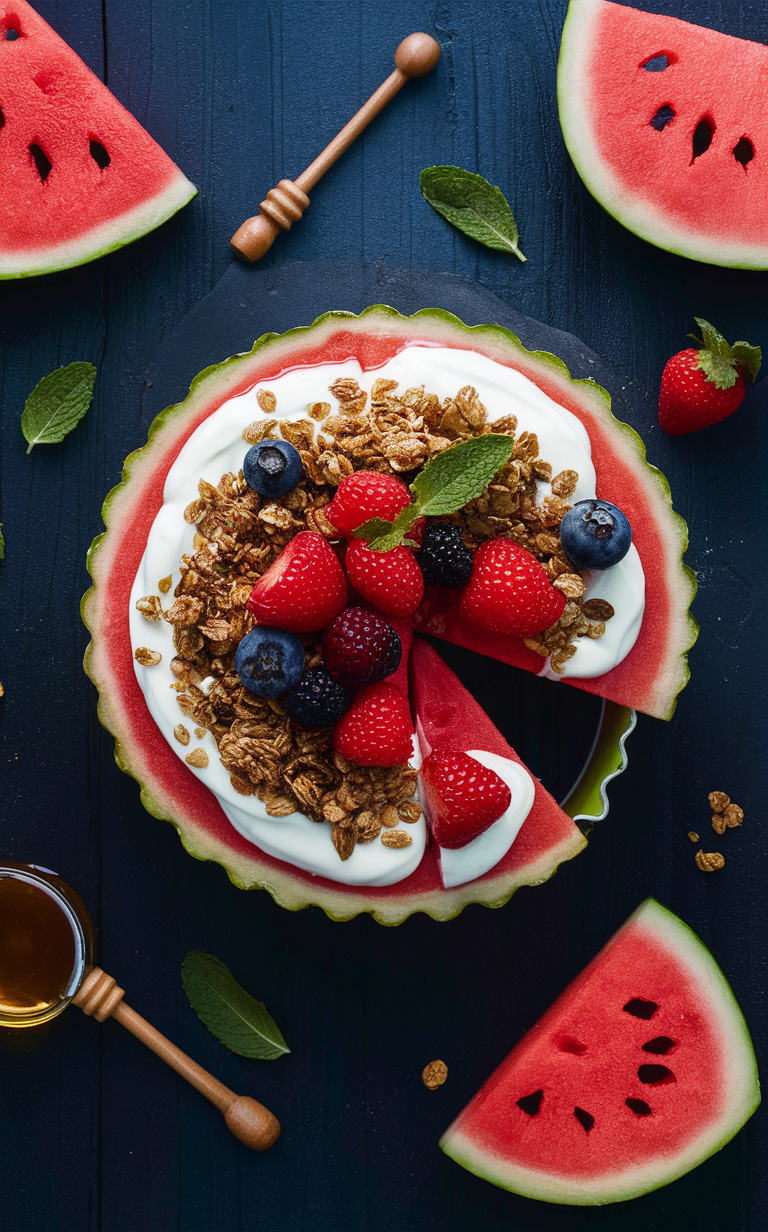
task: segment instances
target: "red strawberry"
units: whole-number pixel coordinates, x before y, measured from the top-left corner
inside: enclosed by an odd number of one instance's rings
[[[338,558],[322,536],[314,532],[301,532],[290,540],[282,552],[255,585],[247,602],[247,606],[259,623],[277,627],[295,633],[313,632],[324,628],[347,604],[348,590],[344,572]]]
[[[324,509],[324,513],[335,527],[346,537],[351,537],[353,531],[371,518],[380,518],[391,522],[412,500],[406,484],[392,476],[375,472],[360,471],[345,477],[341,482],[331,503]]]
[[[702,331],[703,340],[697,339],[700,348],[688,348],[679,352],[668,361],[662,373],[659,401],[659,423],[668,434],[678,435],[696,431],[719,422],[731,415],[741,403],[745,394],[745,379],[753,383],[761,365],[761,350],[741,341],[732,346],[705,320],[694,318]]]
[[[412,614],[419,605],[423,596],[424,584],[420,567],[411,551],[401,545],[383,553],[372,551],[362,540],[352,540],[346,550],[345,565],[349,581],[359,594],[384,614],[395,617],[403,617]]]
[[[463,847],[481,834],[509,808],[511,801],[511,790],[500,776],[466,753],[437,749],[432,751],[422,764],[421,773],[432,833],[439,846],[452,849]]]
[[[412,753],[413,728],[407,698],[395,684],[385,681],[368,686],[361,691],[335,729],[333,740],[333,748],[350,762],[366,766],[388,766],[407,763]]]
[[[475,624],[493,631],[519,637],[531,636],[548,628],[560,618],[565,606],[565,596],[552,585],[545,570],[532,554],[511,539],[501,537],[484,542],[475,553],[471,579],[461,593],[459,607],[461,615]]]

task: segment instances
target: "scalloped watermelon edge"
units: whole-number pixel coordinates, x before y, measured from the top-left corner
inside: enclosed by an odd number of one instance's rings
[[[722,1032],[729,1045],[723,1048],[727,1083],[721,1114],[683,1149],[668,1159],[629,1167],[612,1178],[588,1178],[580,1182],[525,1167],[489,1154],[461,1129],[462,1113],[439,1140],[441,1149],[463,1167],[489,1182],[527,1197],[555,1204],[578,1205],[600,1205],[633,1199],[664,1186],[686,1174],[728,1143],[740,1130],[761,1102],[757,1064],[749,1029],[731,987],[710,951],[685,922],[651,897],[634,912],[603,949],[620,942],[621,933],[638,923],[655,935],[660,947],[669,951],[688,969],[691,979],[722,1024]],[[560,1003],[567,1003],[568,987],[544,1014],[554,1018]],[[599,964],[602,949],[585,970]]]
[[[659,248],[700,262],[723,267],[761,270],[768,268],[768,246],[724,241],[713,233],[704,234],[674,223],[668,212],[659,210],[648,200],[629,199],[627,189],[609,167],[599,152],[587,104],[585,83],[589,63],[596,57],[596,32],[603,0],[569,0],[560,46],[557,73],[557,93],[560,124],[565,144],[578,174],[590,194],[608,213],[633,234]],[[695,24],[680,21],[680,25],[695,31]],[[624,6],[631,15],[639,11],[633,7]],[[649,19],[655,15],[642,11]]]
[[[185,439],[216,406],[284,368],[296,366],[302,341],[311,352],[334,339],[340,355],[358,355],[373,368],[380,361],[381,341],[391,351],[393,338],[404,345],[418,341],[467,346],[540,377],[543,371],[563,394],[576,390],[598,415],[607,416],[648,474],[651,488],[673,524],[678,554],[675,563],[681,572],[681,599],[686,598],[685,618],[677,637],[683,661],[673,673],[671,702],[688,679],[685,651],[694,642],[698,627],[686,609],[695,592],[695,578],[679,561],[688,539],[685,524],[671,509],[669,487],[663,476],[646,462],[644,445],[633,429],[612,417],[608,393],[591,380],[573,381],[564,362],[549,353],[526,350],[512,332],[495,325],[469,327],[443,309],[425,309],[408,319],[385,305],[373,305],[359,316],[345,312],[327,312],[310,326],[297,327],[282,335],[264,334],[250,350],[204,369],[192,382],[187,398],[158,414],[149,429],[147,444],[127,456],[119,484],[108,493],[101,510],[106,530],[93,540],[86,563],[94,583],[82,599],[81,616],[92,637],[84,658],[85,670],[99,691],[98,717],[115,739],[115,758],[119,768],[140,782],[142,805],[153,815],[174,825],[186,850],[197,858],[221,863],[236,886],[267,889],[280,905],[292,910],[318,904],[332,919],[347,920],[365,911],[384,924],[398,924],[416,910],[442,921],[456,917],[470,901],[493,907],[502,907],[521,884],[539,884],[548,879],[560,863],[578,854],[587,839],[570,840],[513,875],[487,876],[453,890],[394,894],[367,887],[364,892],[309,875],[266,857],[231,828],[226,841],[213,837],[194,817],[194,776],[183,800],[167,792],[149,762],[136,755],[126,703],[105,647],[110,619],[109,604],[101,604],[98,581],[107,575],[131,529],[128,524],[121,540],[117,533],[131,506],[148,494],[159,471],[164,475]],[[612,735],[595,744],[601,779],[585,797],[585,807],[596,801],[597,812],[580,820],[594,821],[605,815],[605,798],[600,789],[607,761],[611,778],[627,764],[622,742],[634,720],[631,710],[607,704]]]
[[[135,241],[166,222],[197,195],[197,189],[177,167],[170,181],[157,193],[125,213],[83,232],[78,238],[36,250],[15,250],[11,253],[0,253],[0,279],[17,279],[42,275],[82,265]]]

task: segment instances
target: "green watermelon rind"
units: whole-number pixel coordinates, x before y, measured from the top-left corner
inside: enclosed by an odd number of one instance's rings
[[[760,270],[768,268],[768,244],[757,245],[727,241],[712,233],[706,235],[674,224],[667,213],[654,208],[652,203],[635,198],[627,200],[627,189],[608,166],[598,150],[587,102],[588,65],[600,56],[592,34],[599,18],[603,0],[569,0],[561,41],[557,73],[557,92],[560,123],[565,144],[578,174],[588,191],[602,207],[629,231],[658,248],[704,263],[725,267]],[[680,22],[681,27],[696,30],[690,23]],[[627,13],[634,16],[634,9],[627,7]]]
[[[637,715],[633,710],[603,701],[603,708],[600,721],[590,753],[580,775],[560,805],[586,835],[595,824],[605,818],[609,810],[607,786],[626,769],[628,762],[626,742],[637,723]]]
[[[439,921],[454,918],[472,901],[501,908],[521,884],[540,884],[549,878],[563,860],[573,858],[587,843],[583,837],[565,844],[514,878],[487,878],[447,891],[441,890],[408,899],[378,897],[373,886],[363,902],[360,895],[347,894],[343,885],[333,892],[260,862],[258,848],[246,859],[215,839],[188,818],[180,820],[173,800],[166,799],[161,784],[144,781],[152,778],[132,757],[129,726],[118,696],[110,697],[109,676],[100,660],[106,652],[99,642],[99,572],[109,568],[109,530],[119,524],[122,504],[130,501],[131,487],[151,472],[155,453],[162,455],[186,416],[210,404],[218,405],[242,383],[250,361],[258,360],[267,348],[273,348],[276,371],[280,368],[281,351],[288,360],[296,343],[307,339],[311,330],[320,333],[344,326],[374,332],[377,317],[385,328],[401,327],[404,337],[413,336],[414,322],[421,327],[418,334],[447,328],[455,342],[455,333],[492,340],[509,359],[509,349],[542,367],[570,388],[575,387],[611,419],[647,471],[669,515],[677,544],[675,555],[685,593],[686,619],[678,635],[678,663],[668,689],[667,713],[671,715],[676,694],[686,683],[689,676],[685,652],[696,638],[697,626],[687,609],[696,589],[694,574],[680,561],[688,539],[685,524],[672,510],[667,479],[645,461],[644,445],[634,430],[612,417],[609,394],[592,380],[574,380],[562,360],[547,352],[526,350],[512,332],[494,324],[469,327],[444,309],[425,309],[408,319],[386,305],[373,305],[359,315],[339,311],[323,314],[312,325],[297,327],[281,335],[269,333],[259,338],[249,352],[234,355],[201,371],[192,381],[187,398],[157,414],[150,427],[146,444],[125,459],[120,483],[108,493],[101,511],[106,530],[93,540],[86,564],[94,582],[81,603],[81,617],[93,637],[85,653],[84,668],[99,692],[98,717],[115,739],[115,758],[119,768],[139,781],[142,803],[149,813],[174,825],[186,850],[198,859],[219,862],[238,888],[266,888],[280,905],[293,911],[317,904],[334,920],[346,920],[366,911],[383,924],[399,924],[414,911],[422,911]],[[606,815],[605,796],[600,790],[606,757],[611,778],[626,762],[620,740],[631,712],[610,702],[604,710],[610,724],[616,725],[616,712],[622,712],[614,735],[595,744],[595,754],[599,757],[601,778],[580,806],[582,828]],[[590,793],[596,806],[589,817]],[[588,783],[588,772],[579,782]]]
[[[131,243],[163,224],[185,206],[198,193],[196,188],[177,167],[173,176],[163,189],[123,214],[84,231],[78,238],[51,247],[0,252],[0,280],[18,279],[51,273],[85,264]]]
[[[677,1180],[727,1144],[740,1130],[759,1105],[761,1097],[756,1059],[747,1024],[732,990],[715,959],[689,926],[654,899],[647,899],[633,914],[620,931],[639,920],[657,935],[658,942],[686,966],[698,988],[707,995],[713,1014],[722,1022],[723,1052],[727,1083],[720,1115],[676,1156],[630,1168],[611,1177],[593,1178],[578,1184],[571,1178],[562,1178],[519,1166],[482,1151],[458,1126],[462,1116],[443,1134],[439,1144],[443,1151],[469,1171],[494,1184],[521,1195],[555,1204],[576,1205],[601,1205],[634,1199]],[[603,951],[592,962],[598,963]],[[556,1010],[557,1001],[547,1014]],[[568,988],[561,996],[567,998]]]

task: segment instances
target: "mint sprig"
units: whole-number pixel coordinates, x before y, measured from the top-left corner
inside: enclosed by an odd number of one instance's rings
[[[700,348],[697,368],[704,372],[706,379],[718,388],[724,390],[733,387],[738,379],[739,369],[743,370],[744,380],[753,384],[759,372],[762,358],[761,348],[753,346],[741,340],[731,345],[713,326],[703,319],[695,318],[697,324],[701,330],[701,338],[693,334],[689,335]]]
[[[75,362],[50,373],[41,379],[27,398],[21,418],[21,428],[28,445],[27,454],[37,444],[58,443],[81,421],[91,405],[97,371],[93,364],[86,362]]]
[[[226,965],[214,956],[204,951],[190,951],[184,959],[181,971],[184,990],[194,1011],[210,1031],[232,1052],[245,1057],[272,1060],[290,1052],[283,1036],[263,1004],[252,997],[237,983]]]
[[[500,188],[492,185],[483,176],[452,165],[427,167],[420,173],[420,186],[422,194],[430,205],[453,225],[472,238],[492,249],[513,253],[522,262],[527,260],[518,246],[518,229],[511,209]]]
[[[400,545],[416,521],[422,516],[444,516],[455,512],[483,493],[501,468],[509,459],[514,448],[514,440],[509,435],[491,433],[454,444],[432,459],[420,472],[409,488],[416,499],[402,511],[392,523],[379,519],[371,519],[354,531],[354,536],[366,540],[369,548],[379,552],[386,552]]]

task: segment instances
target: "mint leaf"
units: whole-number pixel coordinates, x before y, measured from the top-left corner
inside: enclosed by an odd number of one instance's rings
[[[75,362],[50,373],[39,382],[27,398],[21,420],[21,428],[28,445],[28,455],[37,443],[59,443],[82,419],[91,405],[97,369],[89,362]]]
[[[522,262],[527,260],[518,247],[518,229],[511,209],[500,188],[492,185],[483,177],[459,167],[447,165],[426,168],[420,174],[420,186],[423,196],[434,209],[465,234],[492,249],[514,253]]]
[[[225,1046],[238,1055],[257,1059],[273,1059],[290,1052],[281,1033],[263,1004],[252,997],[237,983],[226,965],[212,955],[202,951],[191,951],[185,957],[181,970],[183,987],[193,1009],[204,1024]]]
[[[489,433],[483,436],[463,441],[450,447],[434,458],[425,466],[410,486],[417,499],[402,511],[392,524],[384,523],[386,530],[379,530],[381,519],[372,519],[354,533],[365,540],[371,532],[366,529],[372,526],[377,532],[368,542],[368,547],[375,551],[387,551],[400,545],[407,533],[420,516],[442,516],[458,511],[466,504],[482,494],[511,455],[514,448],[514,439],[504,434]]]

